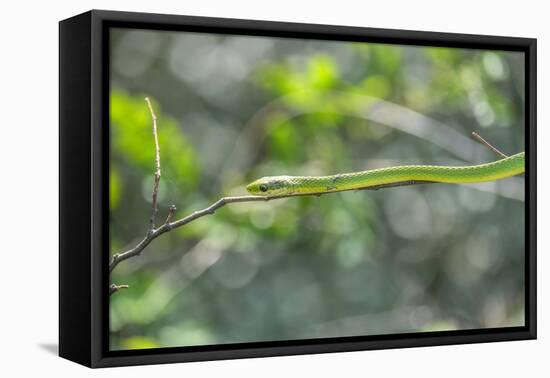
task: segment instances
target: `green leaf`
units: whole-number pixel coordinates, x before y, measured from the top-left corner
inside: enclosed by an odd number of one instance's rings
[[[333,60],[329,56],[323,55],[314,56],[309,62],[308,67],[308,73],[307,71],[309,85],[313,88],[320,89],[327,89],[334,86],[338,78],[338,73],[337,68]]]
[[[133,337],[126,338],[121,341],[121,349],[148,349],[162,347],[156,341],[150,338],[142,336],[135,336]]]

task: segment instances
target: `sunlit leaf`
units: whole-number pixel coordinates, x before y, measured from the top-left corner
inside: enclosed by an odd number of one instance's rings
[[[121,189],[122,183],[119,172],[113,167],[111,167],[109,177],[109,200],[110,208],[113,209],[117,207],[120,200],[122,188]]]
[[[141,336],[135,336],[133,337],[125,338],[121,340],[121,345],[122,349],[144,349],[157,348],[161,346],[154,339],[147,337]]]
[[[338,77],[337,68],[333,60],[329,56],[323,55],[319,55],[310,59],[308,66],[308,72],[307,72],[309,84],[312,88],[325,89],[333,87]]]

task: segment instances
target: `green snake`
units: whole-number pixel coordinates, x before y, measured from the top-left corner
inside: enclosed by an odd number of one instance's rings
[[[525,169],[525,153],[521,152],[502,159],[485,164],[466,166],[409,165],[389,167],[358,172],[344,173],[327,176],[273,176],[260,178],[246,186],[247,191],[253,195],[268,196],[281,196],[311,194],[321,194],[341,191],[365,189],[375,189],[380,187],[404,185],[431,182],[459,184],[466,183],[474,183],[497,180],[524,173]]]

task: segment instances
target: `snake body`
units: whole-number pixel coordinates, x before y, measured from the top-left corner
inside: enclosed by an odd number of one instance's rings
[[[484,164],[468,166],[407,165],[390,167],[350,173],[344,173],[327,176],[273,176],[260,178],[246,186],[248,192],[255,195],[270,196],[309,194],[319,194],[342,191],[364,189],[421,182],[433,182],[459,184],[466,183],[474,183],[497,180],[524,173],[525,169],[525,153],[521,152],[499,160]]]

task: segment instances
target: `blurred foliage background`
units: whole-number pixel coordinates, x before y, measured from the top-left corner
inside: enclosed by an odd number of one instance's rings
[[[494,161],[497,157],[468,136],[475,130],[507,154],[524,150],[524,63],[522,53],[291,39],[116,29],[111,34],[111,100],[110,224],[111,254],[133,247],[145,234],[150,211],[154,156],[151,120],[143,97],[152,96],[158,117],[162,172],[158,223],[163,221],[171,204],[177,205],[177,218],[204,207],[222,196],[245,194],[244,185],[261,176],[286,174],[315,175],[354,171],[399,164],[434,164],[459,165]],[[265,203],[232,204],[215,213],[156,239],[140,256],[121,263],[113,273],[113,281],[131,287],[112,296],[110,309],[111,349],[128,349],[493,327],[524,325],[524,177],[515,178],[479,185],[430,185],[333,194],[317,198],[296,198]]]

